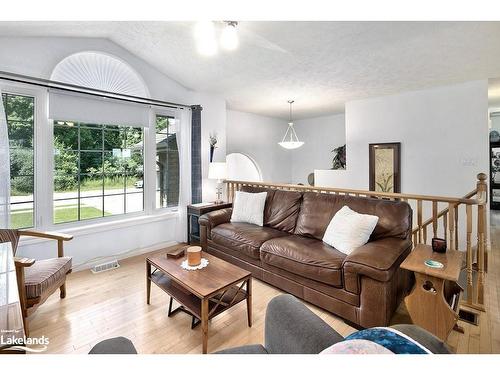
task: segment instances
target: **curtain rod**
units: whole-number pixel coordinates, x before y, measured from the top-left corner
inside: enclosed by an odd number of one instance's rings
[[[55,81],[24,75],[2,71],[0,71],[0,79],[15,82],[53,89],[76,93],[80,93],[88,95],[129,102],[147,105],[152,105],[161,107],[183,109],[185,108],[200,107],[196,105],[190,105],[163,101],[159,100],[124,94],[115,93],[108,91],[97,89],[71,84]]]

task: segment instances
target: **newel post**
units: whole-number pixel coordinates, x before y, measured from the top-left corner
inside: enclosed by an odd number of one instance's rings
[[[485,261],[486,239],[487,228],[486,207],[488,199],[487,198],[487,184],[486,182],[487,176],[484,172],[477,175],[477,198],[482,201],[478,205],[478,218],[477,216],[478,223],[477,227],[478,243],[477,249],[478,281],[478,292],[477,296],[479,305],[484,305]]]

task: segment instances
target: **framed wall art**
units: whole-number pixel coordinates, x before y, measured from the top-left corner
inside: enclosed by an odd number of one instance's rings
[[[370,191],[397,193],[401,192],[400,159],[400,142],[395,143],[383,143],[369,144],[369,187]]]

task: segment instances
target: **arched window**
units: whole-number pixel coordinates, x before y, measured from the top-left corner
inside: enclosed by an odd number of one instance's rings
[[[54,224],[144,211],[144,127],[149,126],[150,118],[150,108],[132,103],[93,96],[75,94],[51,89],[49,93],[49,118],[54,122]],[[118,58],[105,53],[87,51],[70,55],[57,64],[52,73],[51,80],[120,94],[142,97],[149,97],[149,92],[141,77],[130,65]]]
[[[143,97],[149,97],[149,92],[145,84],[139,74],[129,65],[117,57],[102,52],[86,51],[73,54],[60,61],[53,70],[50,80],[106,91],[127,95]]]
[[[228,180],[248,181],[255,181],[257,182],[262,181],[262,174],[260,169],[257,163],[253,159],[246,155],[241,153],[231,153],[226,156],[227,172]]]

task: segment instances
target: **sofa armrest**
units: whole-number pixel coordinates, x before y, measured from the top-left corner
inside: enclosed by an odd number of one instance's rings
[[[227,208],[218,210],[207,213],[201,216],[198,221],[199,225],[207,227],[208,236],[210,237],[210,233],[211,229],[221,224],[226,223],[230,221],[232,212],[232,208]]]
[[[306,307],[303,303],[293,296],[285,294],[275,297],[269,302],[266,313],[265,324],[265,349],[271,354],[317,354],[326,348],[334,344],[343,340],[343,337],[324,321]]]
[[[398,268],[401,263],[407,256],[410,252],[412,247],[412,242],[408,239],[395,238],[391,237],[369,242],[355,250],[345,258],[343,265],[344,272],[363,275],[378,281],[385,282],[389,281]]]

